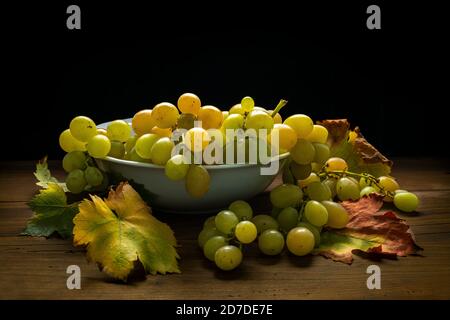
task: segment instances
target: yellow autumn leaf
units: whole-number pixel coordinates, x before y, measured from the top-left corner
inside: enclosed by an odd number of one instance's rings
[[[97,196],[91,195],[92,201],[85,199],[79,206],[79,212],[74,219],[74,244],[80,246],[87,246],[87,254],[88,260],[96,262],[105,273],[117,279],[126,280],[135,266],[135,261],[139,261],[147,272],[152,274],[172,272],[179,273],[178,262],[179,256],[175,250],[176,240],[172,231],[168,225],[161,222],[152,215],[150,209],[135,190],[127,183],[121,183],[116,189],[110,191],[108,198],[104,200]]]

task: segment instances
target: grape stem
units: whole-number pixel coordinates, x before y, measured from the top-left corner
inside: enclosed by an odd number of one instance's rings
[[[273,118],[281,109],[281,108],[285,106],[288,102],[287,100],[281,99],[273,112],[272,111],[271,117]]]

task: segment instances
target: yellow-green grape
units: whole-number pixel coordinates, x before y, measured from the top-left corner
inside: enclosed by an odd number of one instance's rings
[[[315,153],[314,162],[319,164],[322,166],[329,158],[330,154],[330,150],[328,145],[327,144],[317,143],[313,143],[314,149],[315,149]]]
[[[270,199],[273,206],[280,208],[294,207],[298,205],[302,201],[303,193],[301,189],[298,186],[290,184],[283,184],[279,186],[270,191]]]
[[[151,133],[157,134],[158,135],[162,137],[171,137],[172,135],[172,129],[170,128],[161,128],[156,126],[152,128]]]
[[[273,128],[274,124],[273,118],[265,112],[261,111],[253,111],[248,114],[246,118],[245,125],[246,129],[254,129],[258,131],[260,129],[266,129],[268,133],[269,133],[272,128]]]
[[[392,177],[385,176],[381,176],[377,179],[379,180],[379,185],[386,191],[394,193],[394,192],[400,188],[400,187],[396,180]],[[393,201],[393,197],[392,197],[388,195],[384,197],[384,201],[391,202]]]
[[[345,160],[341,158],[337,157],[332,157],[327,160],[325,166],[326,164],[326,170],[329,171],[344,171],[348,169],[348,166]]]
[[[315,153],[315,149],[312,143],[304,139],[298,139],[296,144],[290,151],[291,156],[293,160],[299,164],[305,165],[310,163],[314,161]]]
[[[253,216],[253,211],[250,205],[250,204],[245,201],[241,200],[236,200],[229,205],[228,209],[234,213],[238,218],[240,220],[250,220]]]
[[[411,212],[416,210],[419,205],[419,200],[417,196],[413,193],[409,192],[400,192],[395,195],[393,201],[394,201],[394,205],[400,210],[404,211],[405,212]]]
[[[328,136],[328,131],[324,126],[318,125],[314,125],[313,128],[312,132],[306,137],[307,140],[314,143],[319,143],[324,144],[327,142]]]
[[[188,172],[186,176],[185,183],[187,192],[193,197],[198,198],[202,197],[208,192],[210,184],[210,177],[208,171],[204,167],[197,165],[190,165]]]
[[[207,218],[204,222],[203,227],[204,229],[211,228],[215,228],[215,216],[211,216]]]
[[[85,179],[88,185],[95,187],[101,185],[103,181],[103,174],[99,169],[95,167],[90,166],[86,168],[86,170],[84,172]]]
[[[214,227],[210,227],[212,228],[204,228],[199,234],[197,240],[198,240],[198,244],[202,250],[204,246],[207,241],[211,238],[215,236],[223,236],[224,234],[219,231]]]
[[[274,219],[278,219],[277,218],[279,214],[283,209],[284,208],[280,208],[273,206],[271,212],[271,217],[273,217]]]
[[[124,143],[119,141],[111,141],[111,148],[108,154],[108,156],[115,157],[113,158],[121,159],[123,158],[125,154],[125,150]]]
[[[312,164],[311,162],[312,171],[317,173],[321,171],[323,167],[323,164],[318,164],[320,163],[313,162]]]
[[[290,231],[293,228],[297,226],[299,216],[298,212],[295,208],[291,207],[287,207],[287,208],[282,209],[280,213],[278,214],[277,221],[280,228],[286,232]]]
[[[167,162],[171,157],[171,153],[173,148],[174,148],[174,144],[171,140],[171,139],[167,137],[163,137],[156,141],[151,148],[151,159],[154,164],[161,165],[165,165]]]
[[[240,265],[242,261],[242,254],[241,250],[237,247],[232,245],[227,245],[218,249],[215,254],[215,259],[214,259],[216,266],[225,271],[229,271],[234,269]]]
[[[194,127],[196,119],[196,116],[192,114],[188,113],[182,113],[179,117],[177,123],[177,128],[180,128],[188,130]]]
[[[313,200],[311,200],[307,202],[307,203],[304,210],[304,214],[307,221],[317,227],[321,227],[327,223],[328,221],[328,214],[327,210],[324,205],[323,206],[320,202]]]
[[[297,114],[287,118],[283,123],[288,125],[293,129],[294,129],[297,134],[298,138],[304,139],[305,138],[312,132],[313,128],[313,123],[310,117],[307,116],[303,114]]]
[[[297,181],[298,185],[300,188],[304,188],[308,186],[309,184],[313,182],[318,181],[320,182],[320,179],[318,175],[314,173],[311,173],[306,179],[300,180]]]
[[[290,169],[296,180],[303,180],[307,178],[308,178],[312,171],[312,167],[311,164],[302,165],[297,163],[294,161],[293,160],[290,164]]]
[[[150,109],[146,109],[138,112],[133,116],[132,121],[132,127],[134,131],[137,136],[140,136],[144,134],[151,133],[152,128],[157,125],[156,124],[152,117],[152,110]]]
[[[252,242],[256,239],[257,235],[257,229],[255,225],[250,221],[241,221],[236,225],[235,230],[235,235],[238,241],[239,241],[244,244],[248,244]]]
[[[367,186],[363,188],[360,192],[360,197],[367,196],[371,194],[371,193],[375,193],[378,191],[373,187],[371,186]]]
[[[295,131],[289,126],[284,124],[275,124],[271,132],[268,136],[268,139],[269,143],[273,144],[273,136],[274,138],[277,132],[278,134],[279,149],[285,151],[289,151],[296,145],[297,141],[297,135]]]
[[[253,109],[255,105],[254,101],[251,97],[247,96],[241,100],[241,104],[242,108],[245,112],[251,112]]]
[[[162,137],[152,133],[148,133],[141,136],[136,140],[135,145],[134,147],[136,152],[141,158],[146,159],[151,159],[151,154],[153,145]]]
[[[223,115],[221,111],[217,108],[213,106],[208,105],[208,106],[201,107],[198,113],[198,120],[202,122],[201,124],[203,129],[207,130],[213,128],[220,128],[221,125],[223,121]]]
[[[400,189],[396,189],[398,190],[395,190],[394,194],[395,192],[395,194],[408,192],[407,190]]]
[[[222,111],[223,119],[224,122],[229,115],[230,115],[229,111]]]
[[[243,115],[239,114],[231,114],[225,119],[224,120],[222,126],[223,129],[238,129],[243,128],[244,124],[244,119]]]
[[[306,228],[302,227],[297,227],[290,230],[287,236],[286,240],[286,244],[289,251],[293,254],[299,256],[303,256],[309,254],[314,248],[315,244],[315,240],[314,236],[312,232]]]
[[[336,187],[336,190],[338,198],[342,201],[349,200],[356,200],[360,198],[360,193],[359,184],[354,182],[353,180],[349,179],[349,177],[343,177],[338,180]]]
[[[125,153],[129,153],[135,146],[136,142],[138,138],[138,136],[134,136],[132,137],[131,137],[126,141],[124,145],[125,149]]]
[[[268,229],[261,233],[258,239],[258,246],[260,250],[263,254],[272,256],[280,254],[284,248],[285,242],[283,235],[277,230],[272,229]]]
[[[107,129],[107,134],[110,140],[125,142],[131,137],[131,128],[129,124],[123,120],[115,120],[108,124]]]
[[[328,185],[318,181],[316,181],[307,185],[306,189],[306,193],[311,200],[321,201],[330,199],[332,195],[331,191],[328,186]]]
[[[80,151],[73,151],[71,152],[66,154],[63,159],[62,164],[64,170],[69,173],[74,170],[79,169],[84,170],[86,167],[86,156],[84,152]]]
[[[59,139],[59,144],[62,149],[66,152],[79,151],[86,151],[86,147],[84,143],[78,140],[73,137],[70,131],[70,129],[66,129],[60,134]]]
[[[191,93],[183,93],[179,98],[177,104],[178,108],[182,113],[186,114],[190,114],[197,115],[199,111],[201,106],[201,102],[200,98],[196,95]]]
[[[344,228],[347,224],[349,220],[349,215],[345,208],[341,205],[338,203],[331,201],[322,201],[321,204],[327,209],[328,215],[328,219],[327,226],[331,227],[332,228],[339,229]]]
[[[252,218],[251,222],[253,222],[257,229],[258,234],[260,234],[265,231],[271,229],[275,229],[276,231],[279,227],[278,222],[272,217],[268,215],[262,214],[261,215],[257,215]]]
[[[144,163],[149,163],[152,162],[148,159],[145,159],[139,156],[135,148],[132,148],[130,152],[127,155],[127,160]]]
[[[178,109],[172,104],[167,102],[163,102],[156,105],[151,112],[151,116],[157,127],[162,129],[171,128],[175,126],[177,122],[179,115]]]
[[[218,230],[223,233],[227,235],[230,234],[235,227],[239,222],[238,218],[232,211],[228,210],[222,210],[216,215],[215,220],[215,225]]]
[[[199,152],[205,149],[209,143],[210,141],[210,137],[208,133],[205,129],[197,127],[194,127],[186,132],[184,138],[186,146],[192,151],[195,152]]]
[[[102,128],[97,128],[97,134],[101,134],[107,136],[107,130]]]
[[[297,227],[303,227],[307,229],[313,233],[315,241],[315,247],[318,247],[320,244],[321,237],[319,228],[315,226],[308,222],[302,221],[297,224]]]
[[[88,140],[87,146],[87,150],[90,156],[94,157],[95,158],[103,158],[107,156],[111,148],[111,143],[107,136],[101,135],[96,135],[92,137]]]
[[[273,117],[274,121],[274,124],[279,124],[283,123],[282,117],[281,116],[279,112]],[[267,111],[269,115],[273,115],[272,114],[274,110],[269,110]]]
[[[66,185],[68,189],[71,193],[77,194],[83,192],[87,184],[83,171],[79,169],[74,169],[76,170],[71,171],[66,178]]]
[[[242,107],[241,104],[238,104],[234,105],[234,106],[230,108],[229,113],[230,114],[239,114],[244,115],[245,113],[245,112]]]
[[[214,236],[209,239],[206,242],[203,247],[203,251],[206,258],[211,261],[214,261],[215,254],[218,249],[224,246],[228,245],[228,241],[222,236]]]
[[[331,198],[334,198],[336,195],[336,188],[337,180],[333,178],[326,178],[322,183],[328,186],[328,187],[331,192]]]
[[[183,155],[176,155],[174,156],[168,160],[165,166],[165,173],[167,177],[171,180],[176,181],[184,179],[189,169],[189,164],[184,161],[185,160]]]
[[[82,142],[86,142],[91,138],[96,135],[97,135],[97,129],[95,124],[93,120],[85,116],[78,116],[74,118],[73,118],[69,125],[71,135],[76,139]]]

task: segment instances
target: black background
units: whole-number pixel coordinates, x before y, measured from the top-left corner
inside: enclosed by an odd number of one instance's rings
[[[328,118],[348,118],[352,124],[360,126],[365,137],[388,156],[448,156],[446,122],[443,109],[447,102],[437,99],[445,87],[435,83],[443,68],[439,59],[445,55],[438,44],[448,41],[434,24],[435,14],[444,9],[431,5],[406,3],[388,4],[378,2],[328,4],[320,1],[315,5],[289,4],[278,1],[265,4],[261,3],[222,1],[157,4],[96,2],[76,1],[62,2],[21,4],[3,12],[8,19],[3,48],[6,83],[3,104],[3,130],[9,131],[2,160],[37,159],[47,154],[53,159],[63,157],[58,145],[58,134],[69,126],[70,119],[77,115],[88,115],[97,123],[131,116],[140,109],[149,108],[162,101],[176,102],[179,95],[185,92],[195,92],[204,102],[226,110],[246,95],[252,96],[258,105],[273,109],[281,97],[290,101],[281,114],[306,113],[316,120]],[[66,9],[69,4],[80,4],[82,30],[67,30],[66,25]],[[381,7],[381,30],[366,29],[367,6],[373,3]]]

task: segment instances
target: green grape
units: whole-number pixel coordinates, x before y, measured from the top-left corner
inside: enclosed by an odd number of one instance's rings
[[[399,192],[401,193],[397,193],[394,197],[394,204],[398,209],[403,211],[406,212],[411,212],[416,210],[419,205],[419,200],[417,196],[413,193],[409,192]]]
[[[292,173],[297,180],[303,180],[307,178],[308,178],[312,171],[312,167],[311,164],[302,165],[297,163],[294,161],[293,160],[290,164],[290,169]]]
[[[256,239],[257,235],[257,229],[255,225],[255,224],[250,221],[241,221],[236,225],[235,230],[235,236],[237,240],[244,244],[248,244],[252,242]]]
[[[62,149],[66,152],[79,151],[86,151],[86,147],[84,143],[78,140],[73,137],[70,131],[70,129],[66,129],[60,134],[59,139],[59,144]]]
[[[282,210],[279,214],[277,218],[277,221],[281,229],[287,232],[293,228],[297,225],[299,216],[298,212],[295,208],[291,207],[287,207]]]
[[[278,219],[277,218],[279,214],[283,209],[284,208],[280,208],[273,206],[271,212],[271,217],[273,217],[274,219]]]
[[[217,214],[215,218],[215,224],[217,229],[221,232],[227,235],[231,233],[235,227],[239,222],[239,220],[237,216],[231,211],[227,210],[223,210]]]
[[[242,109],[246,112],[251,112],[253,109],[255,105],[254,101],[251,97],[247,96],[241,100],[241,105]]]
[[[288,164],[283,167],[282,178],[283,183],[288,184],[296,184],[296,180],[295,176],[292,173],[290,169],[290,165]]]
[[[85,169],[84,174],[85,179],[88,185],[95,187],[101,185],[103,181],[103,174],[99,169],[95,167],[90,166]]]
[[[223,121],[222,128],[227,129],[238,129],[243,128],[244,124],[244,119],[243,115],[239,114],[231,114]]]
[[[83,171],[79,169],[74,169],[76,170],[71,171],[66,178],[66,185],[70,192],[74,193],[75,194],[81,193],[85,188],[87,184],[86,179],[85,181],[84,173]]]
[[[241,104],[237,104],[235,105],[229,109],[229,113],[230,115],[233,114],[239,114],[244,115],[245,113],[245,112],[242,107]]]
[[[283,208],[290,207],[294,207],[298,205],[302,201],[303,193],[299,187],[295,185],[289,184],[283,184],[273,189],[270,193],[270,199],[272,204],[276,207]]]
[[[319,173],[322,169],[323,165],[315,162],[313,162],[312,164],[311,162],[311,167],[313,172]]]
[[[228,245],[228,241],[222,236],[213,236],[206,241],[203,247],[203,250],[205,257],[211,261],[214,261],[214,257],[217,250],[222,247]]]
[[[76,116],[70,123],[70,127],[69,125],[71,135],[76,139],[82,142],[88,142],[88,140],[96,135],[97,135],[97,129],[95,124],[94,121],[87,117],[83,116]]]
[[[302,227],[297,227],[290,230],[287,236],[286,240],[286,244],[289,251],[295,255],[299,256],[303,256],[309,254],[314,248],[315,244],[315,240],[314,235],[309,229]]]
[[[211,228],[205,228],[199,233],[198,238],[198,245],[202,248],[203,248],[206,242],[211,238],[217,236],[224,236],[224,234],[219,231],[214,227],[209,227]]]
[[[336,187],[337,194],[338,198],[342,201],[349,200],[356,200],[360,198],[360,195],[359,184],[355,182],[347,177],[343,177],[338,180]]]
[[[315,125],[314,124],[312,132],[305,138],[309,141],[312,142],[324,143],[323,144],[327,142],[328,134],[328,130],[324,127],[320,125]]]
[[[69,173],[70,172],[76,169],[79,169],[84,170],[86,167],[86,161],[87,159],[85,153],[81,151],[73,151],[71,152],[66,154],[63,159],[62,164],[64,170]]]
[[[151,159],[151,153],[153,145],[161,138],[157,134],[149,133],[141,136],[136,140],[135,145],[134,147],[136,152],[141,158],[146,159]]]
[[[129,124],[123,120],[116,120],[111,122],[110,122],[107,127],[107,134],[111,141],[112,140],[123,142],[126,142],[131,136],[131,128]]]
[[[394,194],[395,192],[395,194],[408,192],[407,190],[400,189],[396,189],[398,190],[395,190]]]
[[[268,134],[274,125],[274,121],[272,117],[265,112],[261,111],[251,111],[247,116],[245,123],[245,127],[248,129],[253,129],[257,130],[262,129],[266,129]]]
[[[361,190],[368,186],[372,186],[372,182],[367,178],[365,177],[361,177],[359,181],[359,185]]]
[[[349,220],[349,215],[348,213],[344,207],[338,203],[331,201],[322,201],[321,204],[327,209],[328,215],[328,219],[327,226],[338,229],[344,228],[347,224]]]
[[[251,207],[246,201],[240,200],[236,200],[229,205],[228,209],[234,213],[238,218],[240,220],[250,220],[253,216],[253,211]]]
[[[138,155],[135,148],[132,148],[132,149],[128,155],[128,160],[137,162],[146,163],[150,163],[150,160],[142,158]]]
[[[182,113],[179,117],[177,121],[177,127],[180,128],[188,130],[194,127],[194,123],[196,120],[196,116],[190,113]]]
[[[284,247],[285,241],[283,235],[277,230],[269,229],[262,232],[258,239],[258,246],[260,250],[263,254],[272,256],[277,255],[281,253]]]
[[[372,193],[376,193],[377,191],[374,187],[370,186],[367,186],[363,188],[360,192],[360,197],[367,196]]]
[[[174,181],[180,180],[185,178],[189,169],[189,164],[185,163],[183,155],[176,155],[174,156],[168,160],[165,166],[165,173],[168,178]]]
[[[298,184],[300,188],[304,188],[308,186],[309,184],[314,182],[316,181],[320,182],[320,180],[319,176],[315,173],[311,173],[307,178],[303,180],[299,180],[298,183]]]
[[[111,141],[111,148],[109,154],[108,152],[108,156],[110,156],[114,158],[121,159],[123,158],[125,154],[125,150],[124,143],[119,141]]]
[[[156,141],[153,145],[151,149],[151,159],[154,164],[161,165],[165,165],[167,162],[171,157],[171,153],[173,148],[174,148],[174,144],[171,140],[171,139],[167,137],[163,137]]]
[[[384,176],[382,176],[378,178],[380,186],[385,190],[383,191],[394,193],[396,189],[397,191],[400,187],[396,180],[392,177]],[[392,202],[393,201],[393,197],[389,194],[385,196],[383,200],[388,202]]]
[[[95,158],[103,158],[107,156],[111,148],[111,143],[107,136],[101,135],[96,135],[89,139],[88,143],[87,144],[87,150],[90,156],[94,157]]]
[[[240,265],[242,261],[242,254],[241,250],[237,247],[232,245],[227,245],[220,248],[216,251],[214,260],[217,267],[225,271],[229,271],[234,269]]]
[[[331,197],[329,198],[333,199],[336,195],[336,188],[337,180],[333,178],[326,178],[322,183],[326,185],[327,185],[331,192]]]
[[[208,228],[212,228],[213,226],[215,229],[215,216],[211,216],[207,218],[204,222],[203,227],[204,229]]]
[[[307,185],[306,189],[306,193],[311,200],[321,201],[330,199],[332,195],[331,191],[328,186],[327,184],[322,183],[318,181],[316,181]]]
[[[315,241],[315,247],[318,247],[320,244],[321,238],[320,233],[320,231],[317,227],[312,224],[308,222],[300,222],[296,225],[299,227],[303,227],[307,229],[313,233]]]
[[[294,161],[299,164],[305,165],[309,164],[314,161],[315,153],[315,149],[312,143],[304,139],[299,139],[296,144],[290,151],[291,156]]]
[[[329,158],[330,154],[330,150],[328,145],[327,144],[319,143],[313,143],[313,144],[315,151],[314,162],[315,162],[321,165],[325,164],[326,162]]]
[[[262,214],[263,215],[257,215],[253,217],[251,221],[255,224],[256,228],[257,228],[258,234],[260,234],[266,230],[271,229],[278,229],[279,227],[278,222],[273,218],[271,216]]]
[[[320,227],[324,225],[328,222],[328,213],[326,207],[319,202],[314,200],[310,200],[312,201],[308,201],[305,207],[304,212],[305,217],[307,220],[309,222],[315,226]]]
[[[283,123],[288,125],[293,129],[295,130],[299,139],[303,139],[307,137],[313,130],[313,123],[310,117],[307,116],[302,114],[297,114],[287,118]]]
[[[186,176],[185,183],[186,189],[189,194],[193,197],[197,198],[201,198],[205,194],[208,192],[210,184],[210,177],[208,171],[204,167],[197,165],[190,165]]]
[[[130,137],[125,143],[125,152],[127,153],[131,152],[131,151],[135,146],[136,142],[138,138],[138,136],[132,136],[134,137]]]

